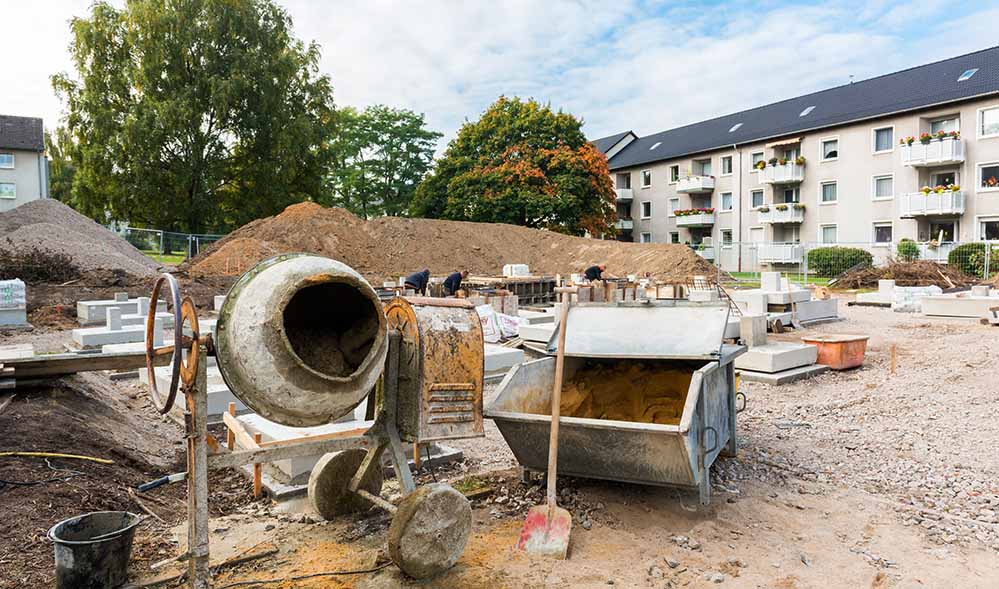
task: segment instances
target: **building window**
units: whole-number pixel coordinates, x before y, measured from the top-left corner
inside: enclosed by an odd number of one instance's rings
[[[761,151],[759,152],[754,152],[751,154],[750,169],[756,169],[757,164],[762,161],[764,161],[765,153]]]
[[[834,138],[823,140],[821,144],[822,158],[823,161],[838,160],[838,138]]]
[[[668,216],[671,217],[675,216],[675,212],[679,207],[679,198],[672,198],[668,200]]]
[[[978,192],[999,190],[999,162],[986,163],[978,164]]]
[[[721,195],[721,211],[729,211],[733,209],[732,194],[731,192],[722,192]]]
[[[980,232],[979,239],[988,240],[999,240],[999,217],[993,217],[989,218],[984,218],[980,220]]]
[[[694,167],[697,175],[706,176],[710,176],[712,173],[712,164],[710,159],[703,160],[694,160]]]
[[[824,244],[837,244],[837,225],[822,225],[820,228],[820,241]]]
[[[978,133],[980,138],[995,137],[999,137],[999,107],[991,107],[979,110],[979,125]]]
[[[894,127],[885,127],[881,128],[873,129],[873,153],[883,153],[892,151],[894,147]]]
[[[652,205],[651,201],[645,201],[641,203],[641,219],[647,219],[651,218],[652,212]]]
[[[640,234],[640,242],[643,243],[651,243],[651,233],[645,232]]]
[[[798,187],[794,187],[792,188],[787,188],[783,190],[783,203],[796,203],[800,202],[800,191]]]
[[[673,165],[669,167],[669,173],[670,183],[674,183],[678,182],[679,176],[679,165]]]
[[[731,175],[733,172],[733,160],[732,156],[724,156],[721,160],[721,175]]]
[[[875,176],[873,179],[873,196],[874,200],[883,200],[892,199],[894,196],[893,179],[893,175],[885,175],[881,176]]]
[[[838,199],[838,186],[836,181],[822,182],[820,186],[821,190],[821,203],[835,203]]]
[[[733,242],[733,234],[732,230],[722,230],[721,233],[722,246],[730,246]]]
[[[14,169],[14,154],[8,153],[0,153],[0,168],[5,169]]]
[[[930,130],[931,134],[935,134],[941,131],[948,133],[955,131],[959,131],[959,120],[955,117],[951,117],[947,118],[939,119],[930,122]]]
[[[16,199],[16,185],[13,183],[0,183],[0,198],[11,199]]]
[[[874,223],[873,228],[873,240],[876,245],[890,245],[892,241],[892,222],[880,222],[878,223]]]
[[[670,235],[670,243],[674,244],[678,244],[680,243],[680,239],[679,234],[678,232],[671,232]]]
[[[652,175],[651,170],[644,170],[641,172],[642,184],[642,188],[650,188],[652,181]]]
[[[631,173],[620,173],[616,175],[616,187],[619,189],[631,189]]]
[[[755,208],[763,206],[764,202],[764,190],[752,190],[751,193],[751,208]]]

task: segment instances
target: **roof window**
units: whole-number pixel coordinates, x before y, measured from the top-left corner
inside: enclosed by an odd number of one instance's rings
[[[744,123],[740,122],[734,125],[730,128],[728,132],[731,133],[737,131],[743,124]]]
[[[816,107],[813,105],[805,108],[799,115],[799,117],[803,117],[806,116],[812,112]]]
[[[961,75],[958,79],[959,82],[968,80],[975,75],[980,68],[973,68],[965,71]]]
[[[653,145],[648,149],[653,150],[660,146],[661,144],[661,142],[657,142]]]

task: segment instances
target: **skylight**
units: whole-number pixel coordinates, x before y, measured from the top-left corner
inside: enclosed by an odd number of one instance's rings
[[[734,125],[730,128],[728,132],[731,133],[737,131],[743,124],[744,123],[740,122]]]
[[[803,117],[806,116],[812,112],[816,107],[813,105],[805,108],[799,115],[799,117]]]
[[[657,142],[653,145],[648,149],[653,150],[660,146],[661,144],[661,142]]]
[[[965,81],[971,78],[980,68],[973,68],[965,71],[958,79],[958,81]]]

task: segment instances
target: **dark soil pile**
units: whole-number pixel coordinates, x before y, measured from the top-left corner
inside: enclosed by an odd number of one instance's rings
[[[978,279],[968,275],[953,267],[927,260],[920,260],[909,262],[890,260],[886,266],[863,268],[846,273],[836,278],[835,282],[830,282],[830,286],[846,289],[877,288],[879,279],[894,279],[897,286],[926,286],[935,285],[943,289],[966,287],[978,284]]]
[[[305,252],[320,254],[342,261],[372,280],[391,279],[426,267],[438,275],[464,268],[477,275],[498,275],[506,263],[526,263],[533,273],[551,275],[578,272],[595,263],[606,263],[608,273],[619,276],[649,272],[655,279],[686,280],[695,275],[715,276],[718,270],[686,246],[669,244],[641,244],[573,237],[552,232],[509,225],[421,219],[386,217],[365,221],[340,208],[325,208],[312,203],[301,203],[290,207],[278,215],[248,224],[219,241],[192,261],[188,268],[192,276],[238,275],[262,259],[282,253]]]

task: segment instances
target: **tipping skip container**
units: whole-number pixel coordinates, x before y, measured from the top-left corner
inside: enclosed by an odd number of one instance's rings
[[[127,568],[133,541],[135,528],[143,520],[140,516],[128,512],[107,511],[89,513],[67,519],[55,524],[47,533],[54,545],[56,572],[56,588],[61,589],[113,589],[124,584],[127,579]]]

